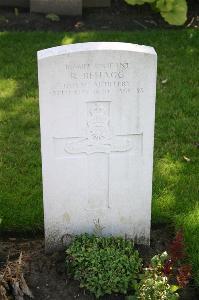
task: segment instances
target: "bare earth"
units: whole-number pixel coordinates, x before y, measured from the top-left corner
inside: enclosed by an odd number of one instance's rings
[[[2,237],[0,240],[0,267],[2,267],[6,261],[8,254],[11,260],[17,259],[21,251],[23,252],[23,256],[26,262],[25,270],[24,272],[25,278],[36,300],[59,300],[68,299],[66,300],[75,299],[90,300],[95,298],[79,288],[78,282],[76,282],[68,278],[66,273],[64,264],[65,256],[64,252],[56,252],[50,255],[45,254],[44,247],[44,241],[43,237],[35,238],[28,238],[14,237],[13,234],[8,237]],[[141,246],[137,247],[145,261],[145,265],[149,260],[149,258],[156,254],[166,250],[173,237],[173,230],[162,225],[152,229],[151,240],[151,247]],[[195,300],[199,299],[199,290],[192,284],[184,290],[180,299],[189,300]],[[118,300],[125,299],[125,297],[120,295],[113,295],[111,296],[103,297],[103,299],[114,299]]]

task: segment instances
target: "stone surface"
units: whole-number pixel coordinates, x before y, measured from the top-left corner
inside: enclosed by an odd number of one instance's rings
[[[30,0],[0,0],[0,6],[8,6],[17,7],[15,8],[20,7],[29,7],[30,3]]]
[[[30,0],[30,8],[32,12],[50,13],[54,13],[60,15],[81,15],[82,13],[82,0],[36,0]]]
[[[107,7],[111,6],[111,0],[83,0],[83,7]]]
[[[67,234],[79,234],[85,232],[124,236],[135,239],[139,243],[149,244],[150,231],[152,179],[155,106],[156,76],[156,54],[153,48],[125,43],[107,43],[101,42],[76,44],[43,50],[38,52],[40,112],[44,208],[45,220],[46,250],[61,247],[62,241],[67,239]]]
[[[82,11],[82,6],[85,7],[109,7],[111,4],[111,0],[58,0],[0,0],[0,6],[24,7],[30,7],[30,1],[31,3],[31,11],[36,12],[38,12],[51,13],[51,12],[60,14],[60,15],[64,14],[73,15],[81,15]]]

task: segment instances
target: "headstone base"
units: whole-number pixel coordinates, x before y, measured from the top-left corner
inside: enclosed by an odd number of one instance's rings
[[[83,0],[83,7],[110,7],[111,5],[111,0]]]
[[[0,6],[5,6],[10,7],[8,6],[15,7],[25,7],[23,8],[29,7],[30,3],[30,0],[1,0],[0,2]]]
[[[50,13],[54,13],[60,15],[81,15],[82,13],[82,0],[36,0],[30,0],[30,6],[31,12]]]

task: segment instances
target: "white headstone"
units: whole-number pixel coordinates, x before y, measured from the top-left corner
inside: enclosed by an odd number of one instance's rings
[[[78,234],[86,232],[91,233],[99,231],[104,235],[126,236],[135,240],[139,243],[149,244],[150,234],[153,153],[156,85],[156,54],[153,48],[126,43],[95,42],[91,43],[74,44],[38,51],[39,85],[41,137],[43,176],[43,190],[45,221],[46,249],[50,249],[60,247],[62,238],[66,234]]]

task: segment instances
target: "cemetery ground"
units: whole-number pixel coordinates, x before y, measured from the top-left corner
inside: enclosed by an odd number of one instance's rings
[[[42,183],[41,172],[40,141],[38,97],[36,51],[42,49],[64,44],[93,41],[117,41],[143,44],[153,46],[158,54],[158,69],[154,164],[152,214],[152,241],[151,248],[142,252],[146,256],[155,252],[164,251],[176,229],[182,228],[184,232],[186,247],[193,270],[194,286],[199,285],[199,217],[198,188],[199,176],[198,153],[199,144],[197,132],[198,110],[197,104],[198,86],[198,65],[199,33],[193,29],[182,29],[184,30],[117,32],[84,32],[80,33],[24,32],[0,32],[0,66],[1,130],[1,193],[0,204],[1,232],[6,234],[1,240],[0,255],[5,258],[5,254],[9,249],[14,252],[22,250],[32,255],[34,262],[32,266],[38,269],[34,278],[34,272],[30,273],[30,285],[38,299],[60,299],[60,293],[65,291],[67,299],[72,299],[80,294],[80,299],[89,299],[89,295],[84,295],[74,282],[66,285],[63,268],[63,257],[56,253],[50,257],[43,255],[43,240],[38,237],[43,231]],[[54,270],[45,269],[42,274],[42,263],[47,265],[53,263],[59,268],[53,276]],[[197,299],[197,295],[189,294],[187,299]],[[41,286],[45,288],[41,294],[40,290],[39,279],[42,281]]]
[[[29,13],[29,8],[25,9],[19,8],[15,9],[12,7],[0,7],[0,30],[21,30],[26,31],[37,30],[44,31],[42,30],[61,31],[74,31],[76,32],[88,30],[144,30],[162,28],[175,28],[175,26],[171,26],[162,19],[159,13],[154,12],[148,4],[140,6],[138,5],[134,6],[128,5],[122,0],[112,0],[111,7],[105,8],[84,8],[82,16],[59,16],[59,22],[55,16],[54,20],[47,18],[45,14],[33,13]],[[189,0],[188,3],[189,6],[187,20],[183,27],[194,28],[198,28],[199,24],[199,19],[198,14],[199,8],[199,4],[198,0]]]

